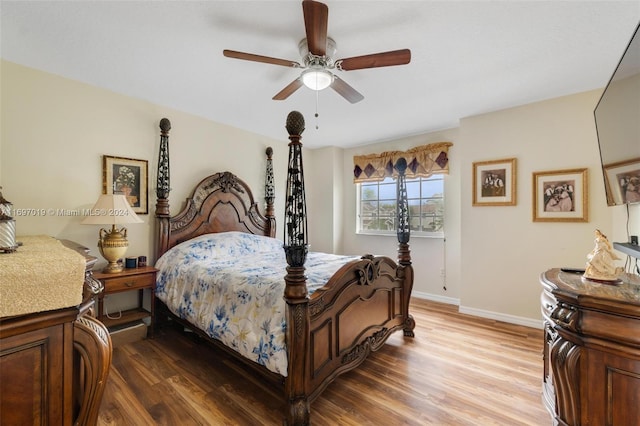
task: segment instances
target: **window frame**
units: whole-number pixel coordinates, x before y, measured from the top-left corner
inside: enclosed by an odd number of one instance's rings
[[[441,213],[434,216],[441,218],[442,224],[439,231],[417,231],[412,227],[411,232],[411,236],[427,238],[445,238],[446,198],[444,174],[434,174],[427,178],[418,177],[416,178],[407,178],[406,182],[408,189],[411,184],[418,184],[420,188],[420,193],[419,197],[410,197],[408,201],[410,205],[409,211],[411,212],[411,201],[418,200],[418,205],[421,206],[425,205],[425,201],[438,200],[441,207]],[[356,235],[363,235],[397,236],[397,221],[395,217],[397,209],[396,208],[391,216],[379,216],[394,218],[394,228],[390,230],[372,229],[363,229],[361,214],[363,204],[362,193],[362,185],[370,186],[377,185],[377,192],[374,198],[368,200],[373,202],[390,201],[392,198],[380,198],[381,191],[380,190],[381,185],[385,187],[393,186],[393,191],[396,198],[393,201],[394,205],[397,199],[397,179],[390,177],[386,177],[383,181],[373,182],[364,182],[356,184]],[[442,186],[442,197],[423,197],[422,191],[423,183],[429,181],[440,181]],[[418,215],[412,215],[410,218],[410,225],[416,218],[435,217],[433,216],[425,216],[422,212]],[[379,212],[380,206],[377,207]]]

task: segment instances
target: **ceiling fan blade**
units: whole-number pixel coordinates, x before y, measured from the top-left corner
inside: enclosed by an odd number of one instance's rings
[[[326,53],[327,39],[328,12],[328,8],[325,4],[311,0],[303,0],[302,4],[304,17],[308,50],[311,53],[318,56],[324,56]]]
[[[357,91],[343,80],[336,76],[334,76],[334,79],[330,87],[333,89],[351,103],[356,103],[364,99],[364,96]]]
[[[300,63],[290,60],[280,59],[276,58],[253,54],[241,52],[230,50],[223,50],[223,55],[226,57],[245,60],[250,61],[259,62],[290,67],[300,67]]]
[[[293,81],[278,93],[271,99],[275,100],[284,100],[286,99],[303,85],[302,78],[298,78]]]
[[[411,59],[411,53],[409,49],[403,49],[401,50],[391,51],[342,59],[336,61],[336,67],[345,71],[370,68],[391,66],[408,64]]]

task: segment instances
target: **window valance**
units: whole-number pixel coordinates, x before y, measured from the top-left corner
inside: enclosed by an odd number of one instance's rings
[[[399,158],[404,157],[407,162],[406,178],[428,177],[434,174],[448,174],[448,148],[453,145],[451,142],[439,142],[426,145],[414,147],[406,151],[387,151],[382,153],[354,156],[354,183],[368,182],[373,181],[380,181],[387,177],[396,177],[398,173],[394,166]]]

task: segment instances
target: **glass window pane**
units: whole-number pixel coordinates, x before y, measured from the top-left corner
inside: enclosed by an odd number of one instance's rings
[[[412,216],[419,216],[421,212],[420,203],[420,199],[415,199],[417,200],[408,200],[409,211],[409,215]]]
[[[361,207],[360,212],[361,217],[368,217],[377,216],[378,212],[378,202],[376,201],[365,201],[361,203]]]
[[[358,192],[359,198],[359,207],[358,227],[359,231],[373,232],[378,231],[395,235],[397,228],[397,202],[396,198],[397,184],[393,178],[387,178],[380,182],[361,184]],[[407,190],[410,220],[410,229],[415,232],[434,233],[444,232],[444,180],[440,177],[426,179],[407,179]]]
[[[415,231],[417,232],[422,231],[421,226],[421,221],[419,216],[410,216],[410,222],[409,220],[410,225],[410,229],[411,231]]]
[[[443,197],[443,180],[423,180],[422,183],[422,195],[421,193],[422,198]]]
[[[434,220],[435,219],[433,216],[429,217],[428,216],[422,218],[422,225],[423,229],[422,230],[427,232],[431,231],[432,233],[435,229]]]
[[[397,228],[395,215],[391,217],[387,217],[385,220],[381,221],[381,225],[380,229],[386,231],[395,231]]]
[[[377,221],[373,219],[367,218],[363,218],[361,219],[360,228],[362,230],[374,230],[378,229],[377,226]]]
[[[379,199],[382,200],[396,200],[396,185],[394,184],[383,184],[385,185],[380,185],[379,190]]]
[[[431,200],[425,200],[421,206],[422,214],[427,214],[431,215],[436,214],[442,214],[444,210],[444,203],[443,199],[433,199]]]
[[[379,212],[380,216],[389,217],[395,216],[396,214],[396,204],[395,200],[392,202],[384,201],[380,201],[379,206]]]
[[[420,182],[418,181],[408,181],[406,187],[407,185],[407,197],[411,199],[414,198],[420,198]]]
[[[378,197],[378,185],[362,184],[361,189],[361,200],[376,200]]]
[[[423,218],[423,223],[424,231],[427,232],[439,232],[443,230],[443,224],[444,224],[442,216],[435,216],[427,219],[426,222]]]

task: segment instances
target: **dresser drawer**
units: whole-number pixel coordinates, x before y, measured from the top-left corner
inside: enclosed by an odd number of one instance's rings
[[[105,291],[109,293],[115,292],[126,291],[141,288],[155,288],[155,274],[143,274],[145,275],[128,276],[113,278],[104,280]]]
[[[552,294],[545,290],[542,291],[541,298],[541,309],[543,317],[548,321],[551,322],[551,315],[553,311],[557,305],[557,300]]]

